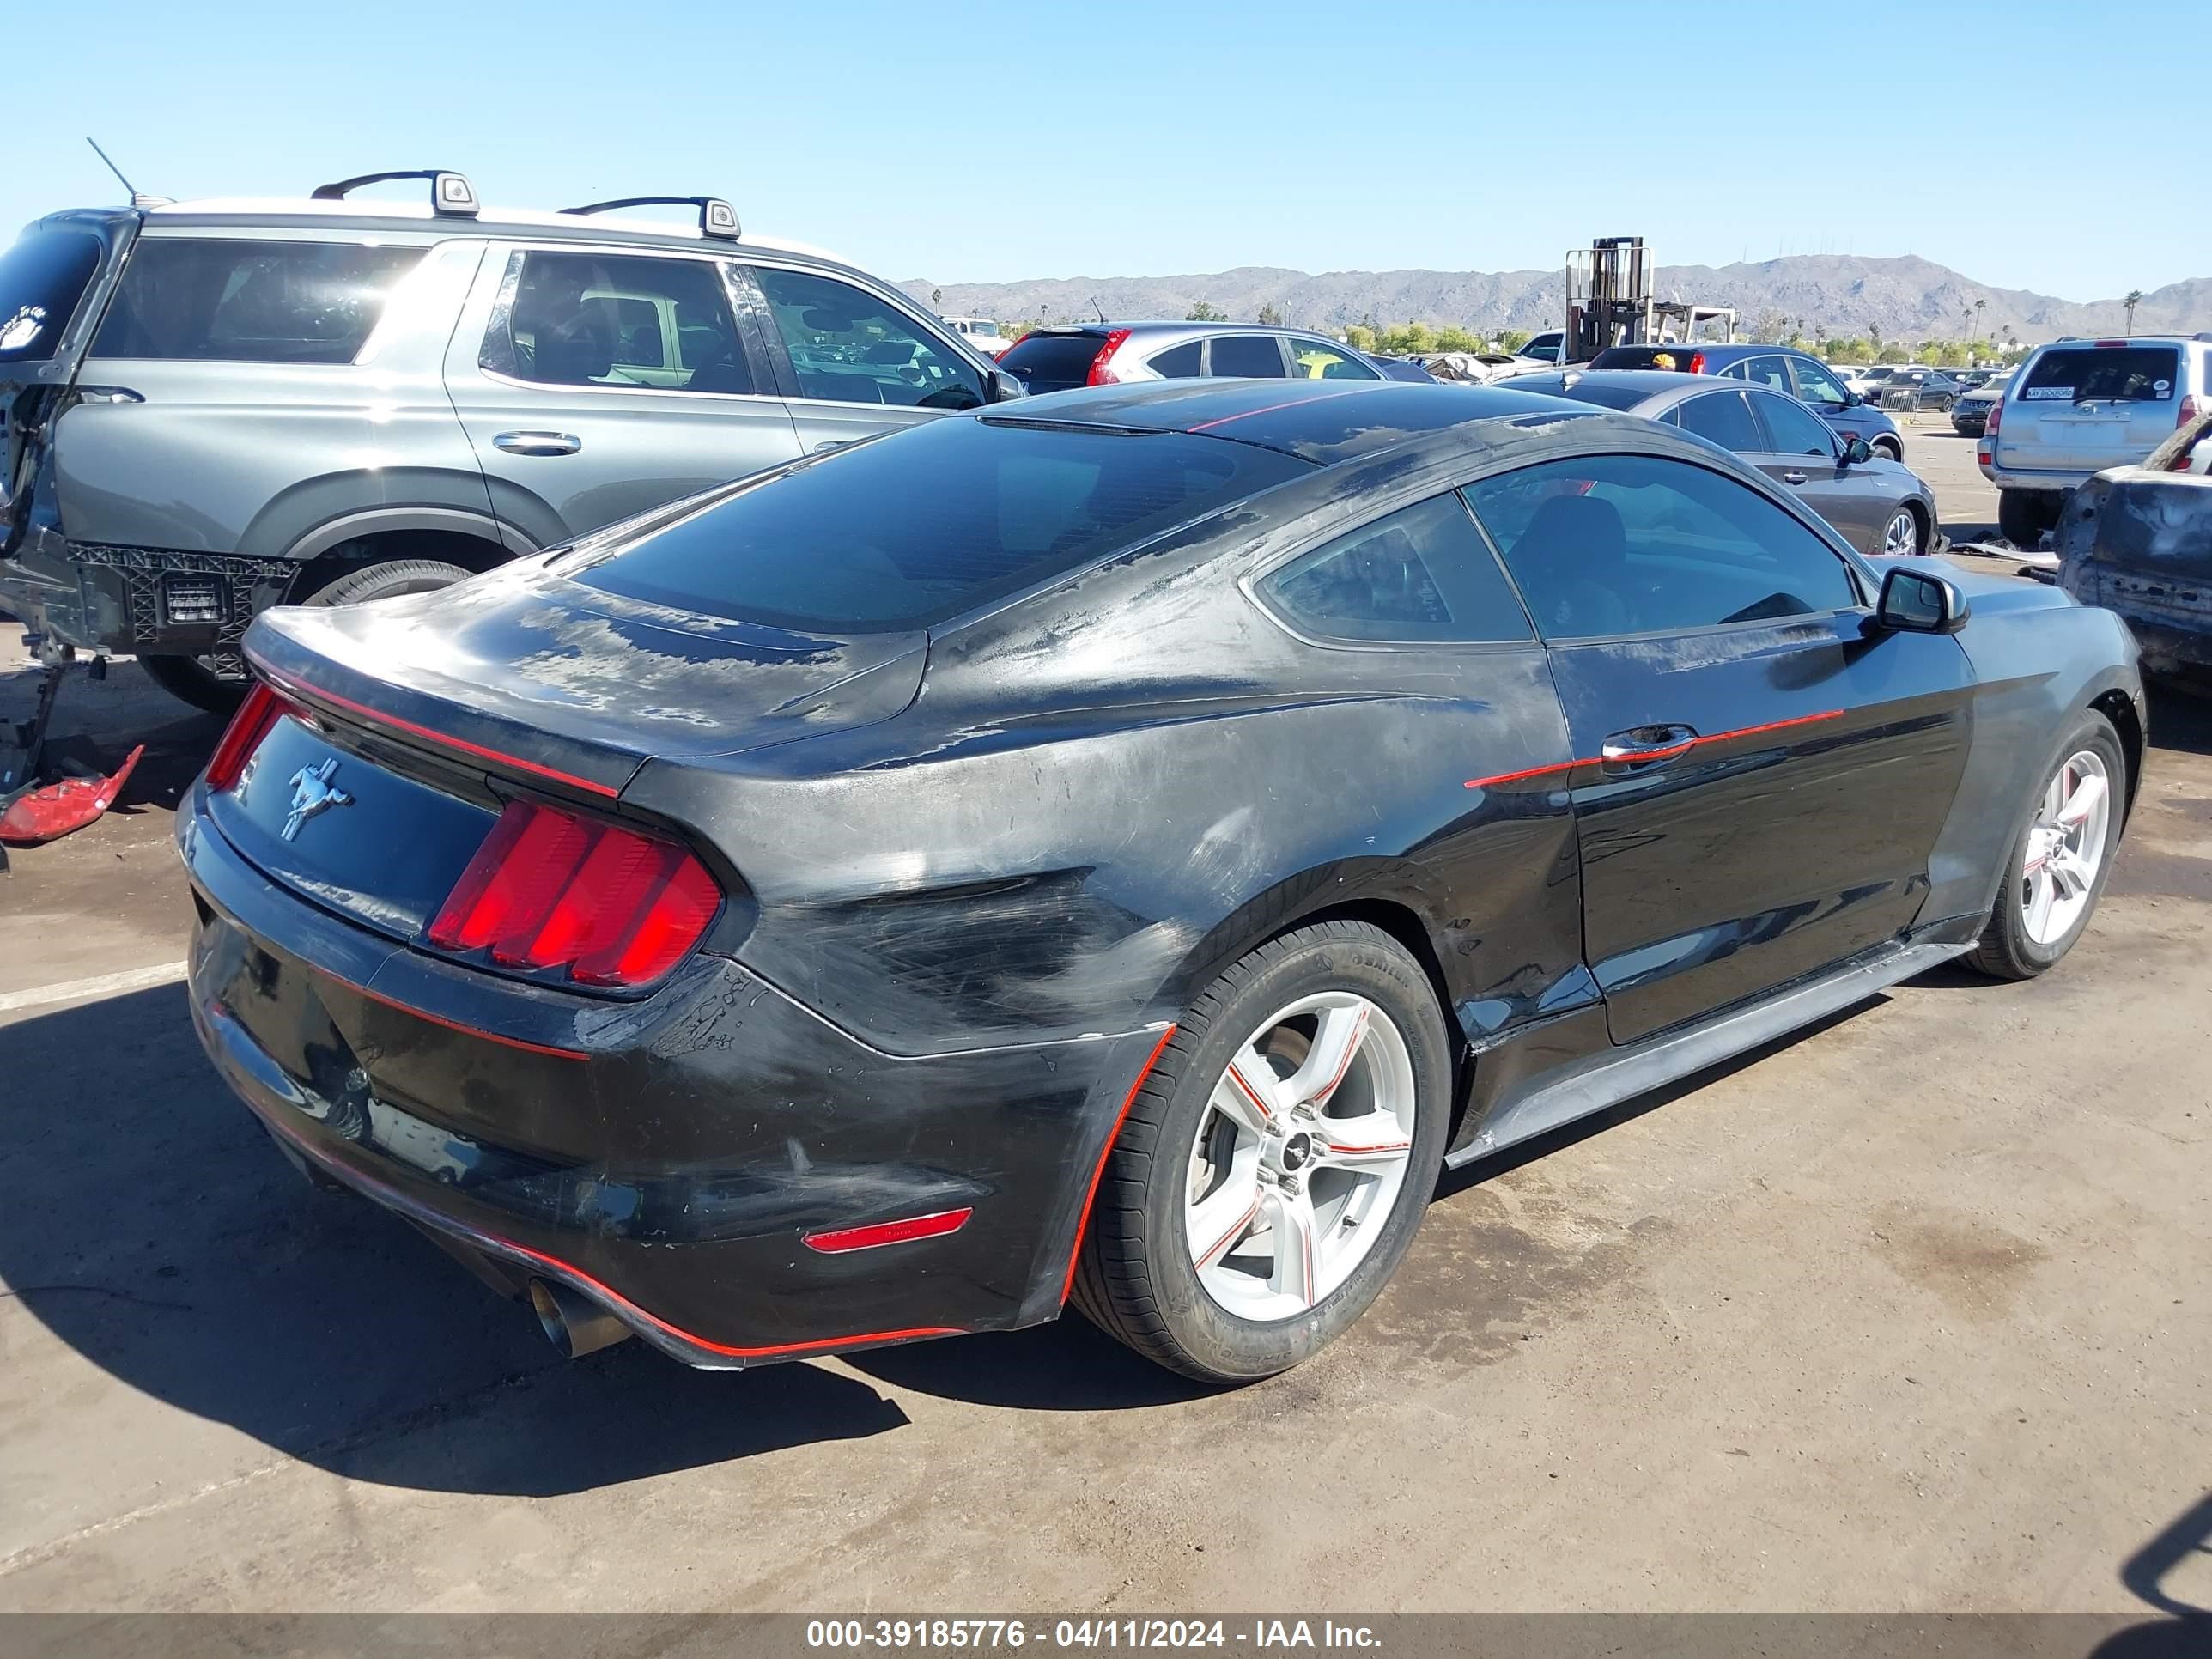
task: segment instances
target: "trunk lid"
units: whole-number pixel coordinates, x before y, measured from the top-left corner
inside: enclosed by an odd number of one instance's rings
[[[0,551],[13,549],[58,405],[68,393],[143,217],[137,209],[71,210],[34,221],[0,258]]]

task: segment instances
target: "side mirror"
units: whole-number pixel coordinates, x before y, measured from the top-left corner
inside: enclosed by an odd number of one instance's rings
[[[994,369],[992,373],[988,400],[994,404],[1026,397],[1027,386],[1011,372],[1002,369]]]
[[[1873,451],[1864,439],[1856,434],[1850,434],[1844,438],[1841,459],[1843,465],[1866,464],[1873,459]]]
[[[1965,597],[1952,582],[1929,573],[1893,567],[1884,576],[1876,611],[1876,622],[1883,629],[1953,635],[1963,628],[1971,615]]]
[[[1847,408],[1858,406],[1865,401],[1859,392],[1845,388],[1843,406]]]

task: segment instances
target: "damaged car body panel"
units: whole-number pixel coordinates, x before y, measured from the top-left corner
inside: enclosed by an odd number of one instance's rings
[[[2056,537],[2060,585],[2084,605],[2105,607],[2123,617],[2140,644],[2146,672],[2171,675],[2212,669],[2212,480],[2201,457],[2212,451],[2212,414],[2180,430],[2141,465],[2100,472],[2074,493],[2062,518]]]
[[[1353,918],[1382,928],[1419,962],[1452,1032],[1457,1154],[1521,1138],[1503,1115],[1541,1081],[1847,961],[1889,960],[1936,921],[1936,957],[1964,947],[1960,919],[1999,878],[1993,861],[1930,882],[1937,850],[2014,807],[2021,750],[2045,738],[1987,712],[1965,637],[1874,630],[1872,574],[1823,526],[1757,474],[1656,425],[1498,388],[1195,384],[1070,393],[857,445],[434,595],[348,610],[277,610],[255,623],[247,652],[282,702],[238,774],[204,780],[179,812],[179,840],[200,904],[191,996],[203,1042],[235,1088],[300,1157],[520,1274],[551,1277],[692,1364],[722,1364],[1052,1318],[1064,1303],[1103,1160],[1149,1071],[1196,994],[1253,946],[1315,918]],[[1486,479],[1519,477],[1563,456],[1711,471],[1817,541],[1850,602],[1814,621],[1757,617],[1688,636],[1574,642],[1515,593],[1476,499]],[[698,860],[719,894],[690,952],[658,980],[593,989],[532,954],[455,949],[440,931],[471,871],[517,807],[618,826]],[[1496,605],[1456,635],[1319,635],[1285,581],[1376,525],[1431,509],[1455,515]],[[801,534],[835,489],[839,544],[866,577],[833,626]],[[1698,726],[1678,749],[1617,763],[1607,732],[1663,716]],[[1360,593],[1400,604],[1408,579],[1389,546],[1359,555]],[[1609,904],[1594,931],[1593,890],[1686,891],[1695,904]],[[913,1220],[932,1226],[882,1250],[823,1244]],[[2087,675],[2073,643],[2045,683],[2060,700]],[[406,862],[380,848],[398,819],[417,837]],[[2062,594],[2022,586],[2023,605],[2072,610]],[[1842,818],[1844,773],[1873,784]]]

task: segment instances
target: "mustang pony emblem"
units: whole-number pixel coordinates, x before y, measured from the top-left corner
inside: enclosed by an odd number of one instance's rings
[[[292,775],[292,805],[281,832],[282,840],[291,842],[307,820],[327,807],[351,805],[353,798],[345,792],[331,787],[338,763],[335,757],[313,768],[302,768]]]

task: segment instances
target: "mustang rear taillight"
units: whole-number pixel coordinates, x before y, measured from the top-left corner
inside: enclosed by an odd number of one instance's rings
[[[265,684],[256,682],[224,732],[208,764],[205,775],[207,785],[211,793],[221,793],[234,787],[242,775],[246,763],[283,715],[299,713],[295,707]]]
[[[1113,357],[1129,337],[1130,330],[1117,329],[1109,331],[1100,349],[1092,359],[1085,383],[1091,386],[1120,384],[1120,378],[1112,363]]]
[[[692,854],[678,843],[617,823],[525,800],[508,805],[449,895],[425,937],[434,948],[461,954],[484,954],[495,964],[539,971],[563,970],[575,984],[634,988],[659,980],[696,945],[723,897],[716,881]]]

